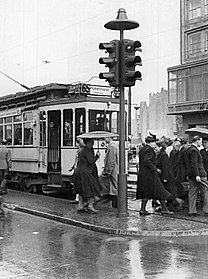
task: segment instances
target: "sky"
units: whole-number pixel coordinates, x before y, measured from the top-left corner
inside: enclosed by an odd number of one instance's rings
[[[109,71],[97,61],[100,57],[109,56],[99,49],[99,42],[108,42],[115,39],[120,39],[120,31],[114,31],[104,28],[105,23],[116,19],[119,8],[125,8],[128,19],[137,21],[140,26],[136,29],[124,31],[124,39],[140,40],[143,51],[139,54],[142,58],[142,66],[137,67],[142,74],[142,81],[137,81],[132,90],[132,104],[138,104],[142,101],[148,101],[150,93],[160,92],[161,88],[167,89],[167,67],[180,64],[180,49],[179,4],[180,0],[53,0],[0,0],[0,96],[18,92],[26,90],[21,86],[2,74],[3,73],[17,81],[29,87],[51,83],[63,83],[88,82],[97,85],[109,85],[105,81],[98,78],[100,72]]]

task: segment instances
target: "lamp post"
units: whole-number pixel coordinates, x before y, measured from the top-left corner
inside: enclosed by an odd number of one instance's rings
[[[123,81],[124,79],[124,67],[123,63],[124,57],[123,49],[124,39],[124,30],[130,30],[138,27],[140,25],[136,21],[128,20],[125,9],[120,8],[118,12],[116,20],[111,21],[105,24],[104,27],[111,30],[120,30],[120,57],[119,70],[120,75],[119,77],[120,99],[119,106],[120,110],[119,119],[119,160],[118,189],[118,217],[125,217],[128,215],[127,202],[127,177],[125,163],[125,110],[124,87]]]

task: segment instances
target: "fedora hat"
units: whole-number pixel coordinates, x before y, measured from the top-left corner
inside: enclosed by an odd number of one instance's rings
[[[150,135],[145,138],[145,141],[146,143],[155,142],[159,140],[157,139],[155,134],[154,136],[153,134],[149,132]]]

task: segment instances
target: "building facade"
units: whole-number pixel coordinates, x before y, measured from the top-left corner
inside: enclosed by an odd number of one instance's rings
[[[167,115],[167,108],[168,92],[162,88],[160,92],[154,93],[149,93],[149,107],[145,101],[140,102],[139,111],[138,110],[139,118],[139,126],[138,130],[140,134],[141,141],[144,141],[146,136],[148,136],[150,132],[154,134],[159,138],[163,137],[173,139],[178,133],[176,122],[177,120],[177,116]]]
[[[194,127],[201,127],[208,128],[208,0],[181,0],[180,10],[181,16],[181,47],[180,51],[181,63],[182,64],[168,68],[168,115],[176,115],[178,118],[178,130],[184,135],[186,129]]]

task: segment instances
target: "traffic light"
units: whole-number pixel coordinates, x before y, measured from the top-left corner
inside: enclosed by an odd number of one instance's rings
[[[120,41],[118,40],[112,40],[111,42],[107,43],[100,43],[99,45],[99,49],[104,50],[102,49],[106,50],[106,53],[109,53],[109,57],[103,57],[99,59],[99,63],[101,64],[105,64],[109,69],[109,72],[101,73],[99,74],[99,78],[101,79],[105,79],[110,85],[111,86],[119,86],[120,77],[119,70],[119,53]]]
[[[141,45],[140,41],[135,41],[127,39],[124,39],[122,43],[122,47],[123,65],[123,70],[122,81],[123,85],[127,87],[134,86],[136,80],[142,80],[142,75],[140,71],[135,71],[135,68],[137,65],[142,66],[142,61],[140,56],[136,56],[135,53],[137,51],[142,51],[141,49]]]

